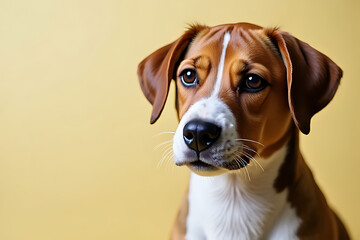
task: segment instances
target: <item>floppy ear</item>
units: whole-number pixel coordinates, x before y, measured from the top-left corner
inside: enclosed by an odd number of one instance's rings
[[[342,71],[333,61],[323,54],[310,46],[306,43],[299,40],[288,33],[275,30],[268,34],[272,40],[276,42],[284,62],[287,72],[288,102],[293,119],[298,128],[305,134],[310,133],[310,121],[313,115],[317,113],[329,103],[335,94],[342,76]]]
[[[205,26],[196,25],[190,27],[179,39],[159,49],[144,59],[138,66],[138,71],[137,71],[141,88],[146,98],[153,106],[153,108],[150,123],[153,124],[159,117],[164,107],[169,89],[170,82],[175,73],[178,62],[192,40],[198,32],[205,28]]]

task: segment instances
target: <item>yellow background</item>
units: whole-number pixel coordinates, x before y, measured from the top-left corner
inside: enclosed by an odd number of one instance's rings
[[[151,107],[142,95],[136,74],[137,64],[151,52],[177,38],[189,23],[197,22],[210,25],[246,21],[265,26],[279,26],[331,57],[344,71],[344,78],[334,101],[313,119],[311,135],[302,137],[301,148],[330,204],[340,213],[355,239],[360,239],[360,181],[359,145],[360,133],[360,83],[359,79],[360,53],[360,1],[356,0],[247,1],[243,0],[181,0],[148,1],[144,0],[60,1],[36,0],[32,1],[0,0],[0,240],[111,239],[166,239],[187,183],[188,169],[176,167],[169,161],[156,168],[164,149],[154,150],[156,145],[171,138],[171,134],[156,136],[159,132],[175,131],[177,123],[174,107],[173,85],[164,114],[154,126],[149,125]]]

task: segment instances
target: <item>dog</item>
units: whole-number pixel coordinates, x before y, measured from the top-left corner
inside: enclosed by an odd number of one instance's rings
[[[236,239],[270,239],[274,240],[291,239],[350,239],[347,231],[340,219],[328,205],[324,196],[315,181],[299,150],[299,131],[307,135],[310,131],[310,121],[313,115],[320,111],[332,100],[342,77],[342,70],[330,59],[304,42],[277,28],[265,28],[249,23],[238,23],[210,27],[202,25],[193,25],[177,40],[159,49],[144,59],[138,66],[138,75],[141,88],[148,101],[152,104],[151,125],[159,118],[167,98],[170,83],[173,78],[176,82],[176,107],[179,123],[173,139],[174,163],[179,166],[187,166],[191,171],[189,187],[177,217],[171,237],[173,239],[217,240]]]

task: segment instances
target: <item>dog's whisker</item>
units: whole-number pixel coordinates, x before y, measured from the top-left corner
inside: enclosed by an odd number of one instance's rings
[[[240,163],[242,167],[243,168],[244,168],[247,174],[249,181],[251,181],[250,175],[248,170],[247,167],[247,162],[240,156],[242,155],[235,154],[237,158],[236,160],[235,158],[235,162],[238,163]],[[238,165],[240,169],[239,170],[242,168]]]
[[[163,158],[165,157],[161,157],[159,161],[158,160],[157,169],[159,169],[163,164],[165,159]]]
[[[168,170],[166,171],[170,171],[169,168],[172,170],[173,170],[174,165],[170,163],[172,163],[171,159],[173,158],[173,151],[171,151],[166,158],[165,163],[166,161],[166,167],[164,167]]]
[[[172,144],[173,140],[174,139],[170,139],[170,140],[165,141],[161,143],[160,143],[154,147],[154,151],[155,151],[165,145],[166,147],[168,144]]]
[[[163,164],[164,159],[162,157],[158,162],[156,168],[159,169]]]
[[[244,171],[241,171],[241,170],[243,166],[244,168],[243,163],[240,162],[240,159],[235,159],[235,161],[239,167],[240,168],[236,171],[239,172],[243,172],[244,178],[246,176]]]
[[[250,174],[249,176],[249,171],[247,170],[247,166],[246,166],[247,164],[242,157],[239,156],[239,159],[237,161],[241,164],[242,168],[240,168],[246,170],[241,172],[245,173],[244,174],[244,178],[245,177],[247,176],[249,180],[250,181],[251,181]],[[246,172],[246,176],[245,174]]]
[[[247,174],[249,181],[251,181],[250,175],[246,165],[247,165],[247,164],[243,158],[239,159],[244,163],[244,168]]]
[[[171,155],[173,151],[172,150],[170,147],[166,152],[166,154],[164,154],[162,158],[164,163],[167,163],[169,155]]]
[[[233,139],[236,141],[246,141],[255,143],[260,145],[264,147],[264,144],[263,144],[259,142],[254,140],[241,138]]]
[[[248,170],[247,167],[247,162],[240,156],[242,155],[239,155],[235,153],[235,154],[238,158],[236,161],[236,162],[239,161],[241,162],[241,167],[242,165],[245,170],[247,174],[249,181],[251,181],[250,175]]]
[[[265,172],[265,171],[261,164],[255,159],[253,159],[256,164],[260,167],[263,172]]]
[[[254,161],[257,167],[258,165],[260,168],[263,172],[265,171],[261,164],[252,156],[248,153],[244,152],[239,152],[240,155],[242,155],[242,154],[246,156],[248,158]],[[237,156],[239,156],[238,154]]]
[[[174,153],[172,153],[169,158],[168,162],[172,164],[170,165],[171,167],[171,173],[174,174],[175,164],[172,163],[174,162],[170,160],[173,159],[174,159]]]
[[[154,151],[160,149],[161,151],[165,151],[173,147],[172,144],[173,143],[168,143],[166,144],[165,144],[157,149],[152,150]]]
[[[257,151],[248,146],[244,144],[241,144],[240,146],[245,149],[250,151],[254,153],[260,157],[260,156]]]
[[[250,155],[246,153],[244,153],[244,155],[254,161],[257,165],[258,166],[260,167],[263,172],[265,171],[261,164],[253,157]]]
[[[172,147],[173,146],[169,146],[169,147],[166,148],[168,149],[165,149],[163,154],[162,155],[160,160],[157,166],[157,168],[160,168],[163,164],[166,158],[169,154],[173,152]]]
[[[235,159],[235,162],[238,166],[240,170],[242,168],[242,164],[240,165],[239,159]]]
[[[157,137],[165,134],[175,134],[175,132],[171,131],[164,131],[166,132],[161,132],[154,135],[153,137]]]
[[[166,146],[163,153],[161,157],[161,158],[165,157],[163,156],[166,155],[168,151],[172,151],[172,145],[167,145],[169,146]]]
[[[250,159],[250,160],[254,160],[254,157],[250,154],[245,152],[241,153],[246,157]]]
[[[173,158],[174,153],[172,152],[170,152],[166,158],[165,161],[165,167],[166,171],[170,171],[170,170],[173,166],[171,159]]]
[[[248,154],[244,152],[243,155],[249,159],[250,161],[254,161],[255,162],[254,159],[255,161],[255,158],[249,154]],[[250,165],[252,165],[251,163]],[[257,165],[256,166],[257,168]]]

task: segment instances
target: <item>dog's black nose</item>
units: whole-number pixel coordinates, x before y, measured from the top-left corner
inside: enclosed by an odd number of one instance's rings
[[[210,147],[219,137],[221,132],[221,128],[214,124],[209,122],[197,119],[190,121],[184,126],[183,131],[183,137],[185,142],[189,148],[194,150],[198,153]]]

